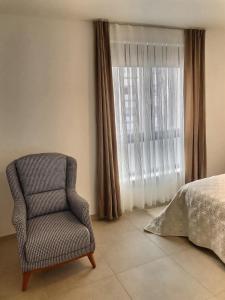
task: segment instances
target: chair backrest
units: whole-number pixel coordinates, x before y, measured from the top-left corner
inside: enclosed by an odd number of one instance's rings
[[[69,208],[67,200],[66,191],[68,183],[75,185],[75,173],[67,170],[69,169],[76,172],[76,168],[68,168],[68,157],[71,165],[71,162],[77,165],[75,160],[62,154],[52,153],[43,153],[41,154],[34,154],[25,156],[16,160],[15,164],[21,187],[26,202],[28,219],[34,217],[47,214],[65,210]],[[69,176],[74,178],[68,178]]]

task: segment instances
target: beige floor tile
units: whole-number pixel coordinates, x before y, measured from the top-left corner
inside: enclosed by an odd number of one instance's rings
[[[168,257],[166,257],[138,267],[119,274],[118,277],[130,295],[134,300],[150,300],[148,299],[157,300],[196,300],[207,299],[212,296],[208,291],[189,275],[178,265],[174,261]]]
[[[225,300],[225,291],[224,291],[220,293],[215,296],[215,300]],[[210,300],[211,300],[211,299],[210,298]]]
[[[130,299],[118,279],[121,279],[123,284],[134,299],[146,299],[155,300],[159,299],[172,300],[200,299],[225,300],[225,266],[213,255],[194,246],[185,239],[176,237],[166,238],[143,232],[143,228],[152,218],[146,211],[134,210],[134,212],[126,215],[116,222],[105,222],[93,221],[97,247],[95,255],[97,268],[93,270],[88,259],[84,258],[54,270],[33,274],[27,292],[21,293],[21,273],[17,250],[17,242],[15,238],[0,241],[0,299],[11,300],[25,300],[30,299],[34,300],[65,299],[85,299]],[[118,278],[114,276],[114,272],[118,274]]]
[[[181,237],[162,237],[158,235],[153,234],[148,232],[145,232],[145,236],[155,243],[158,246],[166,253],[170,255],[171,254],[177,253],[184,250],[188,248],[192,248],[193,246],[188,240],[187,238]]]
[[[137,228],[129,222],[129,217],[125,216],[120,219],[115,221],[110,222],[102,221],[95,221],[93,222],[94,232],[95,237],[97,246],[109,244],[114,243],[123,238],[124,234],[135,230]]]
[[[1,272],[3,271],[1,269],[0,274],[0,299],[3,299],[8,296],[13,296],[17,294],[21,291],[21,283],[22,278],[20,270],[19,271],[19,267],[18,270]]]
[[[30,288],[35,288],[39,286],[43,288],[47,291],[49,295],[55,294],[55,290],[59,290],[65,292],[69,289],[76,287],[84,286],[109,277],[113,275],[112,271],[101,255],[96,250],[95,257],[97,268],[93,269],[89,261],[86,257],[64,266],[47,272],[37,273],[34,277],[32,282]]]
[[[223,292],[218,294],[207,300],[225,300],[225,291]]]
[[[123,239],[112,244],[104,246],[99,247],[99,249],[106,261],[114,272],[118,273],[142,264],[149,262],[160,257],[165,256],[165,253],[151,241],[145,238],[144,234],[136,230],[137,231],[130,232],[124,235]]]
[[[47,296],[46,292],[42,291],[43,290],[38,290],[34,292],[33,290],[29,290],[29,289],[25,292],[24,292],[21,291],[17,294],[13,296],[9,297],[2,298],[2,299],[7,300],[49,300],[48,296]]]
[[[9,271],[13,271],[19,267],[19,258],[18,254],[17,241],[15,237],[4,240],[1,240],[0,245],[0,272]]]
[[[95,283],[88,285],[84,287],[79,287],[68,290],[63,292],[56,289],[55,289],[54,293],[48,294],[48,291],[47,293],[49,297],[49,300],[116,300],[125,300],[130,299],[130,298],[118,280],[113,276],[106,279],[101,280]]]
[[[139,230],[143,231],[145,226],[149,223],[152,218],[145,210],[134,210],[132,213],[128,214],[128,219],[132,225],[133,224],[137,229],[141,229]]]
[[[172,256],[171,257],[178,263],[189,273],[200,282],[204,286],[210,291],[215,294],[225,289],[225,266],[215,255],[208,251],[202,248],[198,248],[193,245],[193,247],[189,249]]]
[[[19,291],[20,293],[21,285],[21,273],[18,255],[17,250],[17,242],[15,238],[11,238],[13,239],[3,240],[0,243],[0,280],[0,299],[3,299],[7,297],[7,296],[11,296],[16,295]]]

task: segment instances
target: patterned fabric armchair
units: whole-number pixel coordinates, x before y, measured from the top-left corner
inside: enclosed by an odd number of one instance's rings
[[[87,255],[94,269],[96,267],[93,255],[95,248],[95,242],[89,212],[89,208],[88,203],[79,196],[75,190],[77,165],[76,160],[63,154],[49,153],[44,153],[25,156],[14,161],[8,166],[6,172],[14,202],[14,209],[12,221],[15,227],[18,241],[19,254],[20,258],[23,275],[23,279],[22,290],[26,290],[31,272],[47,268],[85,256]]]

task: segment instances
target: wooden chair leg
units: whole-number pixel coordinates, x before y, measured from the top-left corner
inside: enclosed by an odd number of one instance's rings
[[[26,290],[28,286],[29,281],[31,274],[31,272],[24,272],[23,275],[22,290],[22,291],[26,291]]]
[[[87,255],[89,259],[90,263],[91,263],[93,268],[96,268],[96,265],[95,260],[93,254],[94,253],[91,253]]]

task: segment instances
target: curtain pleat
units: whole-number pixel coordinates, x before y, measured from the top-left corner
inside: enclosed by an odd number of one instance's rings
[[[186,29],[185,32],[185,46],[184,69],[184,88],[185,110],[184,118],[185,120],[185,181],[188,182],[206,177],[206,136],[205,113],[205,30]]]
[[[110,220],[117,219],[121,214],[119,179],[117,156],[116,138],[115,119],[113,92],[112,73],[109,34],[109,23],[105,21],[95,21],[96,43],[96,111],[97,133],[97,195],[98,213],[100,218]]]

